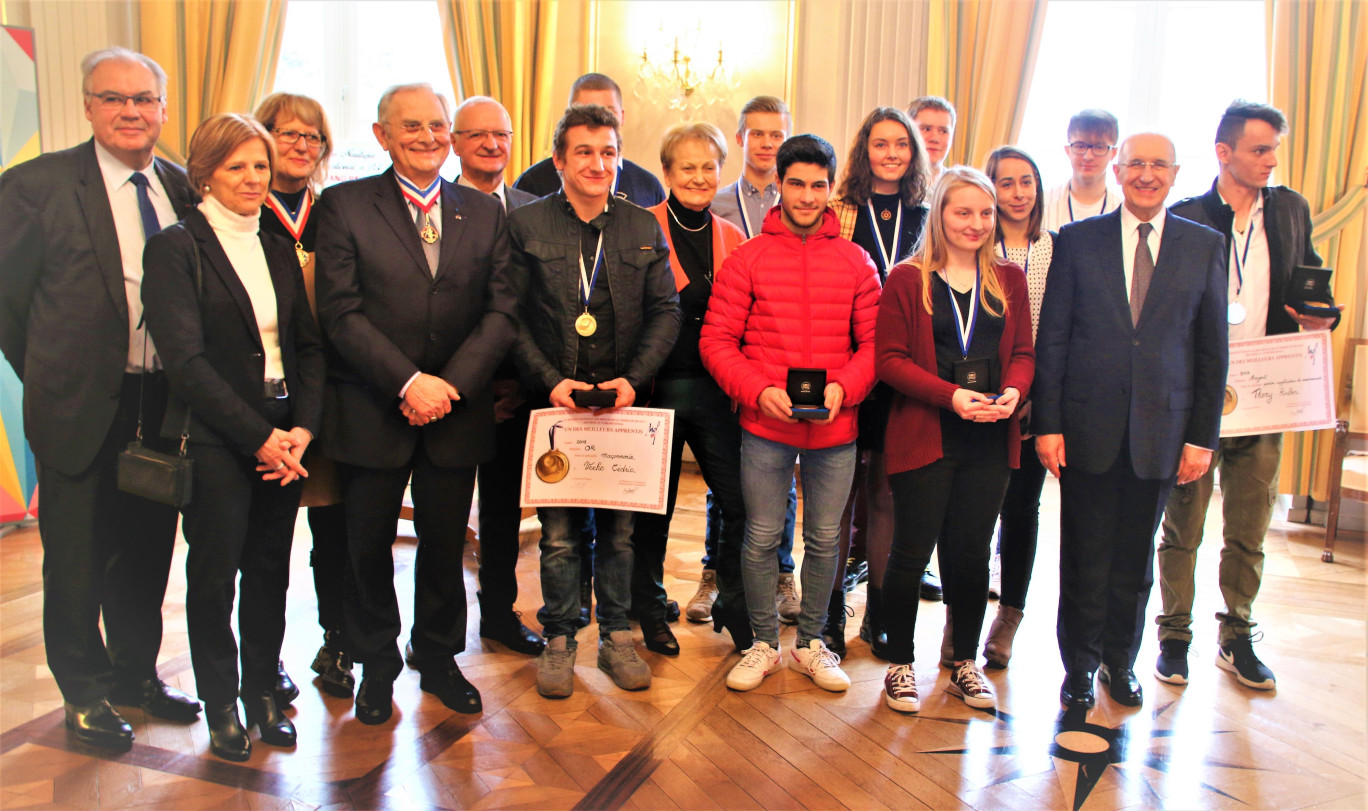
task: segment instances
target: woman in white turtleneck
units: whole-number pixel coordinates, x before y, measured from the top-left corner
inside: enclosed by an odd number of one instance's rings
[[[247,730],[258,726],[263,743],[293,747],[296,730],[277,704],[273,691],[284,632],[290,549],[305,469],[299,461],[319,427],[324,372],[321,346],[293,248],[283,237],[259,230],[260,209],[270,184],[275,153],[269,136],[254,118],[223,113],[201,123],[191,139],[186,171],[204,199],[184,220],[149,239],[144,250],[143,298],[149,334],[173,391],[161,434],[180,437],[188,419],[188,453],[194,462],[192,500],[183,511],[183,530],[188,543],[186,612],[192,663],[210,731],[210,751],[228,760],[247,760],[252,749]],[[231,616],[239,574],[241,578],[238,624],[242,644],[232,635]],[[246,708],[246,729],[238,716],[238,696]]]

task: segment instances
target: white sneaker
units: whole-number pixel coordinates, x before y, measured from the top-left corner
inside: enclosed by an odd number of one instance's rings
[[[887,705],[896,711],[911,713],[920,711],[920,704],[915,673],[912,664],[892,665],[887,670],[884,681],[884,694]]]
[[[744,652],[741,660],[729,673],[726,680],[727,687],[734,690],[745,691],[754,689],[760,685],[766,676],[778,670],[781,663],[781,650],[771,648],[766,642],[755,640],[751,648]]]
[[[850,686],[850,679],[839,666],[840,657],[828,649],[820,639],[813,639],[807,648],[796,648],[791,651],[793,658],[791,668],[808,676],[821,688],[835,692],[846,691]]]
[[[995,551],[990,558],[989,573],[989,581],[988,594],[991,599],[1000,599],[1001,591],[1001,555]]]

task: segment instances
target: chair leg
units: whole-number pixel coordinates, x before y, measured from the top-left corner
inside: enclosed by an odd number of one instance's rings
[[[1344,460],[1347,452],[1348,438],[1348,422],[1340,419],[1336,426],[1332,454],[1328,492],[1326,534],[1325,546],[1322,555],[1322,562],[1333,563],[1333,551],[1337,534],[1337,527],[1341,503],[1341,489]]]

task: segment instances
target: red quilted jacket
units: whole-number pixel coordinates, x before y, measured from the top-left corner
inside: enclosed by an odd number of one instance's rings
[[[874,334],[881,291],[876,269],[866,253],[854,243],[840,238],[837,216],[827,209],[821,228],[814,234],[799,237],[783,224],[778,207],[766,215],[761,234],[744,243],[728,257],[716,279],[701,334],[700,351],[704,365],[727,394],[739,404],[741,426],[759,437],[805,449],[820,449],[850,443],[857,435],[857,404],[868,395],[874,383]],[[758,396],[769,386],[786,387],[788,368],[826,368],[829,382],[840,383],[845,393],[843,408],[831,424],[803,420],[791,425],[758,413]]]

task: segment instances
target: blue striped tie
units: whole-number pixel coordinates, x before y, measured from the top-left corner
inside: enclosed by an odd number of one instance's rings
[[[145,240],[162,230],[158,217],[149,195],[149,180],[142,172],[135,172],[129,180],[137,187],[138,204],[143,226]]]

